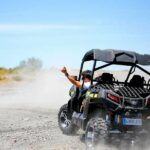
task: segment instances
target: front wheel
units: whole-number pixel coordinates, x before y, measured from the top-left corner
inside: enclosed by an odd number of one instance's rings
[[[59,111],[58,116],[58,123],[60,128],[63,133],[68,135],[73,134],[75,134],[77,132],[78,128],[77,126],[73,124],[71,120],[72,116],[72,113],[69,113],[67,107],[69,106],[66,104],[62,106]]]

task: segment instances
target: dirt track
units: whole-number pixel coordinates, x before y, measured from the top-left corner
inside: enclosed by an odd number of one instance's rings
[[[4,108],[0,110],[0,150],[79,150],[84,149],[84,144],[80,142],[79,133],[77,135],[73,136],[69,136],[63,135],[61,131],[59,129],[57,123],[57,111],[47,110],[38,110],[34,109],[30,110],[16,109],[8,109]]]
[[[85,150],[85,146],[80,140],[81,130],[74,136],[69,136],[63,135],[58,127],[57,118],[58,108],[67,102],[69,98],[68,93],[69,89],[71,85],[68,82],[65,77],[61,76],[54,72],[55,73],[50,73],[40,74],[34,82],[25,83],[21,84],[0,85],[0,150]],[[103,150],[107,150],[101,147],[97,149]],[[107,148],[108,150],[111,148]]]
[[[35,80],[31,82],[26,82],[15,84],[4,84],[0,85],[0,150],[79,150],[84,149],[84,144],[80,142],[79,133],[74,136],[69,136],[63,135],[58,127],[57,120],[57,116],[58,110],[60,106],[66,103],[69,97],[68,94],[68,89],[70,88],[70,84],[65,84],[67,83],[64,76],[58,75],[61,73],[52,73],[43,73],[39,74]]]

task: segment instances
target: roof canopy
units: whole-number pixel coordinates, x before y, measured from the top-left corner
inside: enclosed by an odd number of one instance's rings
[[[109,63],[120,64],[135,64],[146,65],[150,65],[150,55],[146,54],[142,55],[143,54],[139,54],[135,52],[122,50],[107,49],[103,50],[97,49],[93,49],[89,51],[84,55],[83,60],[83,61],[87,61],[94,60],[101,61]]]

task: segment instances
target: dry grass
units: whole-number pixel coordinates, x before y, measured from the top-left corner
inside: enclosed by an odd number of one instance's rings
[[[39,71],[33,70],[23,69],[19,68],[9,69],[4,68],[0,68],[0,85],[12,83],[17,82],[19,83],[23,81],[30,81],[34,80],[38,72]]]
[[[22,81],[22,79],[20,75],[21,70],[15,68],[11,69],[12,68],[8,69],[5,68],[1,67],[0,67],[0,84],[5,84],[16,81]]]

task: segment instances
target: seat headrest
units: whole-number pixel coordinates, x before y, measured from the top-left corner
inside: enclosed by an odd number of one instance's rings
[[[107,73],[103,73],[101,77],[102,82],[107,83],[112,83],[113,79],[113,74]]]
[[[133,87],[142,87],[143,89],[144,84],[144,80],[145,82],[144,77],[142,77],[139,75],[134,75],[131,80],[130,79],[129,85]]]

